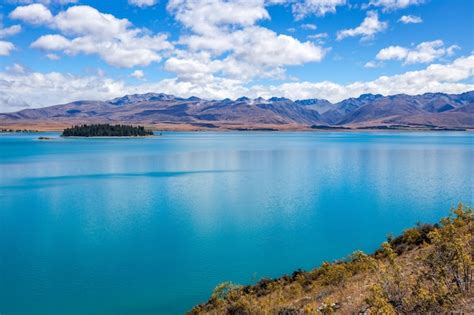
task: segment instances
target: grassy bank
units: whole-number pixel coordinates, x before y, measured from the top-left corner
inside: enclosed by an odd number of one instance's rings
[[[323,263],[320,267],[308,272],[299,270],[277,279],[264,279],[253,285],[242,286],[231,283],[224,283],[216,287],[209,300],[205,303],[196,306],[188,313],[193,314],[277,314],[281,315],[312,314],[416,314],[454,312],[474,313],[474,300],[473,287],[474,223],[472,209],[459,204],[457,208],[451,209],[451,214],[435,225],[425,224],[406,230],[401,236],[388,239],[375,253],[368,255],[361,252],[355,252],[346,259],[330,263]]]

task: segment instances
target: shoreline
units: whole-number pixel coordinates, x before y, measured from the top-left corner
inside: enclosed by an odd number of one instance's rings
[[[474,282],[470,267],[473,259],[470,248],[474,239],[472,235],[474,219],[471,207],[460,204],[451,208],[448,216],[432,223],[420,223],[404,230],[397,236],[390,236],[374,251],[368,254],[357,250],[331,262],[326,261],[311,270],[296,269],[292,272],[273,278],[262,278],[254,283],[238,284],[229,281],[218,284],[210,294],[208,300],[195,305],[187,314],[224,314],[237,310],[241,314],[265,313],[274,314],[298,314],[317,313],[328,314],[340,312],[346,314],[384,314],[415,313],[464,313],[468,313],[473,310],[474,294],[470,288]],[[446,283],[447,293],[443,292],[444,287],[438,287],[436,283]],[[459,282],[458,274],[468,274]],[[456,254],[452,256],[452,248],[456,249]]]
[[[261,126],[252,126],[230,127],[223,126],[218,128],[205,128],[185,125],[175,126],[161,126],[146,126],[155,133],[164,132],[248,132],[469,132],[467,133],[474,132],[474,128],[456,127],[424,128],[380,128],[367,126],[361,127],[349,127],[337,128],[333,127],[323,128],[313,128],[301,126],[284,126],[286,127],[272,125],[267,127]],[[45,132],[62,132],[64,128],[53,126],[37,126],[34,131],[28,132],[0,132],[0,135],[7,134],[37,134]],[[157,136],[156,134],[151,136],[125,136],[131,138],[140,138]],[[89,138],[87,137],[64,137],[67,138]],[[114,138],[126,138],[119,136],[114,136]],[[101,137],[104,138],[113,138],[111,137]]]
[[[153,132],[160,133],[168,132],[171,133],[223,133],[221,134],[230,133],[342,133],[394,133],[414,133],[418,132],[431,133],[464,133],[469,134],[474,133],[474,129],[456,130],[441,130],[419,129],[344,129],[322,130],[300,129],[269,130],[238,130],[224,129],[216,130],[208,129],[186,130],[178,130],[160,129]],[[90,137],[64,137],[58,136],[53,139],[48,139],[48,140],[71,139],[127,139],[150,138],[162,137],[158,134],[151,136],[136,136]],[[61,131],[55,130],[41,130],[43,131],[32,132],[10,133],[0,133],[0,136],[5,135],[30,135],[48,133],[61,133]],[[39,139],[43,141],[47,139]]]

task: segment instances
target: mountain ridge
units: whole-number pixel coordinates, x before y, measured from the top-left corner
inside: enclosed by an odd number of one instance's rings
[[[201,129],[239,129],[262,129],[293,130],[317,128],[339,128],[427,129],[474,129],[474,90],[460,94],[428,93],[417,95],[400,94],[385,96],[378,94],[364,94],[334,103],[324,99],[311,99],[293,100],[284,97],[258,98],[253,99],[243,96],[236,99],[207,100],[194,96],[186,98],[160,93],[131,94],[105,101],[90,101],[84,100],[34,109],[26,109],[15,112],[0,114],[0,127],[24,126],[57,129],[74,124],[89,123],[119,123],[142,124],[159,129],[182,129],[186,130]]]

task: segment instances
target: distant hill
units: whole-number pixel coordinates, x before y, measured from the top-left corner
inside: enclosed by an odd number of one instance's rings
[[[0,114],[0,127],[20,126],[41,129],[58,129],[80,123],[109,123],[140,124],[162,129],[277,129],[281,130],[296,129],[307,129],[314,125],[353,128],[373,128],[442,129],[447,128],[474,129],[474,91],[458,94],[430,93],[414,96],[402,94],[389,96],[364,94],[356,98],[351,98],[335,103],[320,99],[293,100],[275,97],[267,99],[260,98],[254,99],[243,97],[236,99],[206,100],[195,97],[183,98],[161,93],[153,93],[128,95],[107,101],[81,101],[35,109],[27,109],[12,113]]]

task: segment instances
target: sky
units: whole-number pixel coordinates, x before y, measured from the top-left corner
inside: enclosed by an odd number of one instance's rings
[[[268,98],[274,96],[296,99],[318,98],[336,102],[366,93],[389,95],[402,93],[419,94],[430,92],[459,93],[474,89],[474,1],[468,0],[94,0],[0,0],[0,112],[11,112],[26,108],[34,108],[80,100],[105,100],[128,94],[153,92],[171,94],[182,97],[196,96],[207,99],[237,98],[241,96]]]

